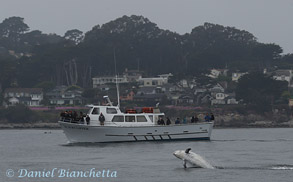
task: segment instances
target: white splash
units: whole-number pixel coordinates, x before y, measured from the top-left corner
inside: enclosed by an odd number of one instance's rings
[[[270,168],[273,170],[293,170],[293,167],[291,166],[276,166],[274,167]]]

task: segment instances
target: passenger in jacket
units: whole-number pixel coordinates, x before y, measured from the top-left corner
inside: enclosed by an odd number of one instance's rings
[[[104,126],[104,124],[105,118],[103,114],[101,113],[99,117],[100,125],[103,126]]]

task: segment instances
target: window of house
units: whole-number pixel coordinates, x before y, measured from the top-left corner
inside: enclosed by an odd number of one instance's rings
[[[125,116],[125,122],[135,122],[135,116]]]
[[[137,116],[137,122],[147,122],[147,118],[146,120],[145,116]]]
[[[91,114],[95,115],[99,114],[99,108],[94,108]]]
[[[117,114],[117,110],[114,108],[107,108],[106,110],[107,114]]]
[[[112,120],[112,122],[124,122],[124,117],[122,116],[114,116]]]

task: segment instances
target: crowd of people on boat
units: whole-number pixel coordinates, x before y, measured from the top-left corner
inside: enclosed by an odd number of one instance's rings
[[[200,121],[197,115],[195,115],[191,117],[190,122],[185,118],[184,117],[181,121],[179,117],[177,117],[174,123],[177,124],[182,124],[195,123],[200,122]],[[162,117],[160,117],[157,122],[158,125],[170,125],[172,123],[169,117],[166,118],[166,124]],[[206,113],[206,115],[204,117],[204,121],[206,122],[210,122],[215,120],[214,114],[212,113]]]
[[[79,112],[79,114],[75,111],[63,111],[65,112],[61,112],[60,115],[62,121],[76,123],[86,123],[88,126],[90,122],[90,117],[82,112]]]
[[[66,122],[77,123],[83,123],[89,125],[90,123],[90,117],[82,112],[79,113],[79,114],[75,111],[65,111],[60,114],[61,120]],[[195,115],[191,117],[190,122],[188,122],[186,118],[183,118],[181,121],[179,117],[177,117],[174,123],[177,124],[182,124],[195,123],[200,122],[200,120],[197,115]],[[169,117],[166,117],[166,123],[162,117],[160,117],[157,122],[158,125],[168,125],[172,124],[172,123]],[[204,121],[206,122],[210,122],[214,120],[215,120],[214,114],[212,113],[206,113],[204,117]],[[104,126],[105,118],[103,114],[104,113],[100,113],[99,120],[101,126]]]

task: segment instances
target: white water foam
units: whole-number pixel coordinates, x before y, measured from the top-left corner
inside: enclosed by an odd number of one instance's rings
[[[274,167],[270,168],[273,170],[293,170],[293,166],[276,166]]]

